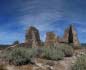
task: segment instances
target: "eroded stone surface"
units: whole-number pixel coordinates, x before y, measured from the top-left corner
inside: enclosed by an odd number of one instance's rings
[[[57,40],[57,38],[54,32],[47,32],[46,35],[45,46],[48,47],[52,46],[56,46]]]
[[[66,29],[65,30],[63,39],[65,43],[71,43],[76,47],[80,45],[77,34],[77,32],[74,27],[75,26],[71,25]]]
[[[27,46],[36,47],[40,46],[41,44],[41,42],[39,32],[37,28],[36,30],[36,28],[31,26],[29,29],[29,31],[28,29],[26,35],[25,40],[26,38],[25,42]]]
[[[66,43],[68,43],[69,31],[69,29],[67,27],[64,32],[63,40],[64,39],[63,41]]]
[[[79,46],[79,41],[77,36],[77,32],[75,30],[73,25],[70,25],[69,30],[69,34],[70,38],[69,36],[69,41],[71,41],[73,42],[74,46]],[[71,39],[72,38],[74,39]],[[73,40],[74,41],[72,41],[72,40]],[[71,42],[69,42],[69,43],[70,43]]]

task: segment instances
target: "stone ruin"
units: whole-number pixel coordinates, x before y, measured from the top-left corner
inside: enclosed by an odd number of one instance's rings
[[[65,30],[63,39],[64,43],[73,44],[75,46],[79,46],[80,45],[77,35],[77,33],[73,25],[71,25],[66,29]]]
[[[79,46],[80,45],[77,35],[77,31],[76,33],[75,29],[73,25],[70,25],[69,27],[65,29],[63,38],[61,38],[55,35],[56,34],[52,32],[48,32],[47,31],[46,36],[45,46],[53,46],[51,45],[56,46],[57,46],[63,43],[66,44],[71,44],[75,47]]]
[[[63,41],[64,43],[68,43],[69,31],[69,29],[67,27],[64,32]]]
[[[56,42],[56,37],[55,33],[51,32],[47,32],[46,35],[45,46],[50,47],[51,46],[55,46]]]
[[[30,30],[27,30],[25,38],[25,42],[26,46],[35,47],[39,47],[41,44],[41,42],[38,29],[36,29],[36,28],[32,26],[28,29]]]
[[[73,46],[76,46],[74,47],[79,46],[80,46],[79,39],[78,41],[77,33],[73,25],[71,25],[65,29],[63,38],[58,37],[60,36],[55,36],[57,35],[53,32],[47,32],[46,34],[46,38],[44,44],[46,47],[54,46],[58,46],[62,44],[73,44]],[[40,39],[40,35],[38,29],[36,29],[36,28],[32,26],[27,30],[25,38],[25,42],[19,45],[22,45],[20,46],[33,47],[38,47],[42,46],[42,43]]]

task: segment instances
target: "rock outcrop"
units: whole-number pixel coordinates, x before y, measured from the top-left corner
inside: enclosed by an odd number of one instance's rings
[[[34,28],[36,27],[31,26],[29,29],[29,31],[28,29],[26,35],[25,40],[26,46],[37,47],[38,47],[42,44],[41,43],[40,37],[38,29]]]

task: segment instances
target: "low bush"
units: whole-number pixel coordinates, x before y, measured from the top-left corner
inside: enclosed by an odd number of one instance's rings
[[[83,55],[79,58],[78,58],[76,62],[72,68],[72,70],[86,70],[86,55]]]
[[[18,65],[22,65],[30,63],[32,58],[35,57],[41,57],[39,58],[43,57],[51,60],[60,60],[64,58],[64,56],[67,56],[68,57],[73,55],[73,48],[69,46],[62,46],[58,47],[53,46],[49,47],[37,48],[32,48],[18,47],[10,49],[8,49],[4,51],[1,53],[0,52],[0,57],[5,59],[6,60],[11,64]]]
[[[45,58],[52,60],[59,60],[63,59],[64,55],[64,54],[60,49],[56,49],[55,47],[50,48],[52,47],[48,48],[44,47],[43,49],[44,57]]]
[[[60,48],[60,50],[61,48],[64,53],[65,57],[71,57],[73,55],[73,51],[74,52],[72,47],[71,46],[63,45],[65,46],[61,46]]]
[[[35,49],[31,48],[27,48],[19,47],[17,48],[15,48],[9,51],[6,51],[3,55],[4,58],[8,61],[9,61],[9,63],[16,65],[22,65],[27,64],[31,62],[31,57],[32,59],[35,55]]]

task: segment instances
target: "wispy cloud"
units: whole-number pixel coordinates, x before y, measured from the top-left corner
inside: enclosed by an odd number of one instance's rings
[[[21,36],[24,37],[25,31],[29,26],[34,26],[38,28],[40,32],[42,40],[43,39],[45,39],[45,33],[48,31],[53,31],[57,33],[55,34],[62,36],[64,31],[63,31],[65,26],[66,28],[69,24],[74,23],[77,29],[79,36],[79,40],[80,38],[81,42],[83,42],[82,37],[84,37],[86,37],[81,34],[85,33],[85,29],[82,28],[85,28],[86,24],[86,1],[84,0],[85,1],[77,0],[11,0],[3,1],[5,0],[0,0],[0,10],[1,8],[0,15],[0,34],[1,32],[0,37],[0,43],[8,43],[12,42],[17,39],[21,41],[24,41],[24,38],[21,38]],[[86,39],[86,38],[83,38],[85,39]]]
[[[22,17],[21,19],[20,17],[19,23],[24,25],[26,30],[27,25],[28,26],[36,26],[39,30],[40,28],[40,31],[52,30],[52,28],[50,27],[54,26],[52,24],[54,21],[59,20],[62,18],[62,14],[61,16],[60,12],[56,13],[42,13],[38,15],[32,16],[27,15]],[[51,26],[51,25],[52,25],[53,26]]]

